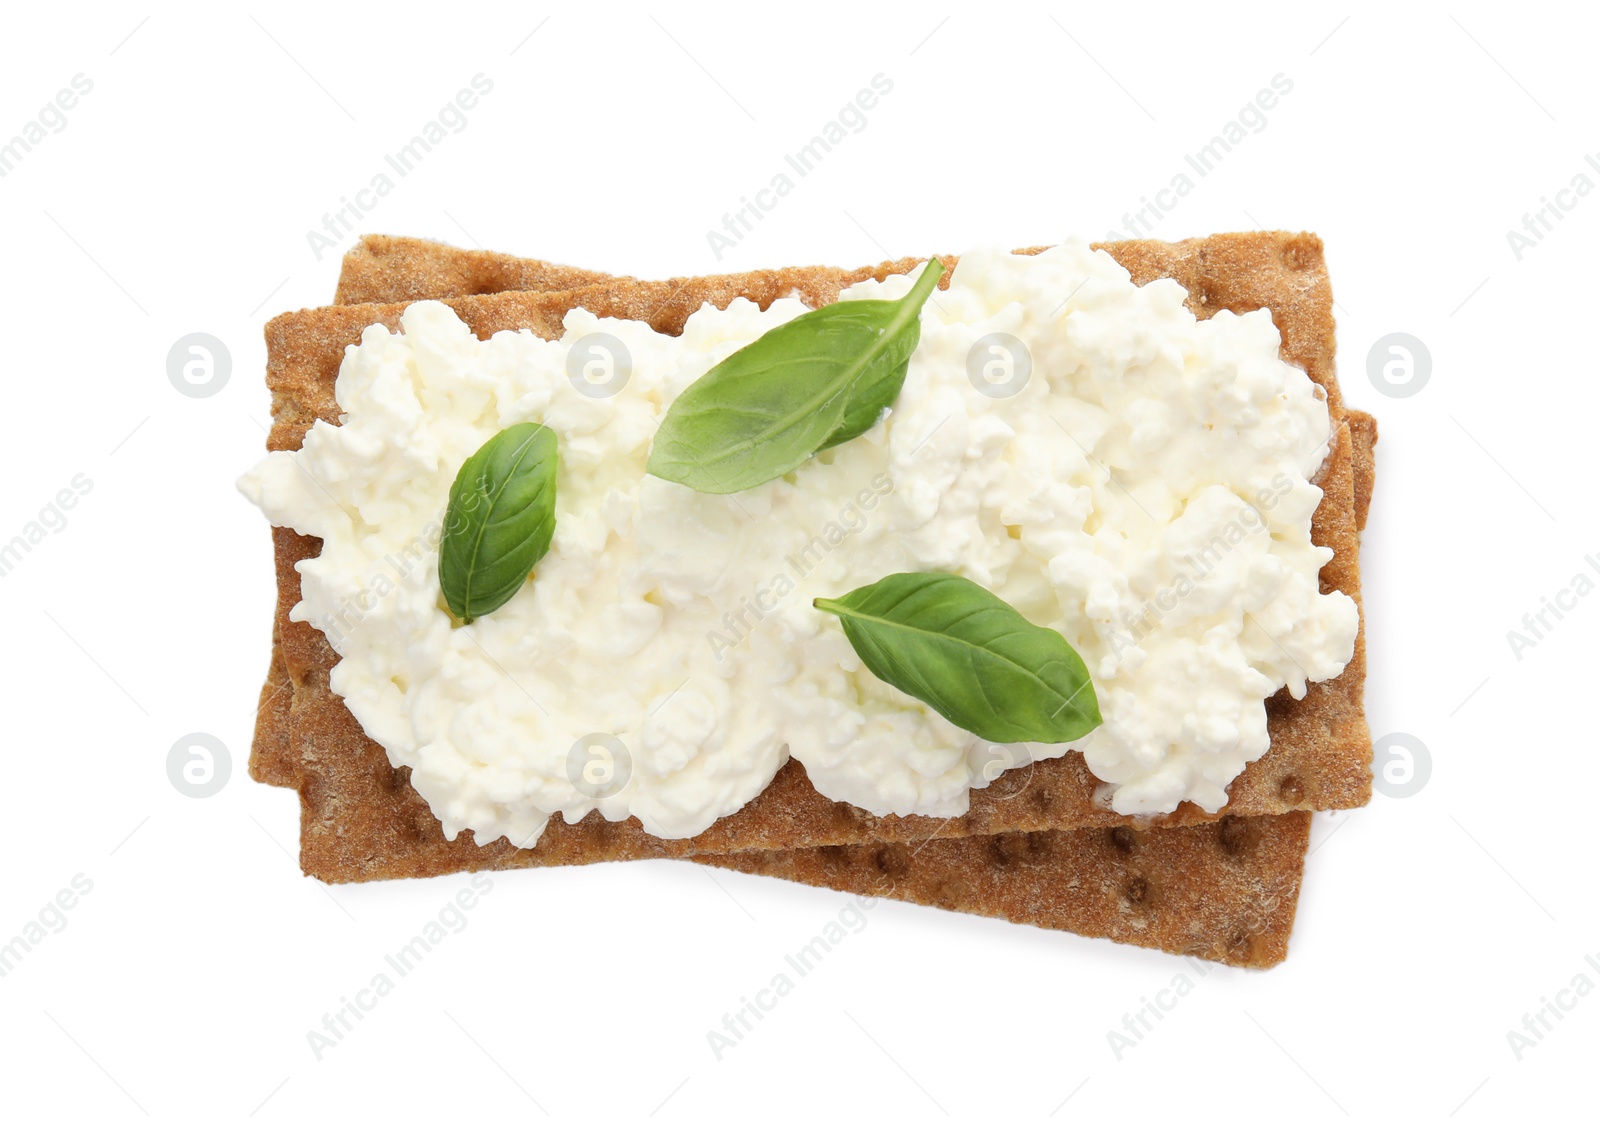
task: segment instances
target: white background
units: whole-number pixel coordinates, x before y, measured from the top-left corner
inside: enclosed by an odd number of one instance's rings
[[[79,873],[93,889],[0,983],[0,1107],[6,1120],[297,1127],[339,1119],[504,1121],[518,1126],[649,1119],[663,1126],[974,1121],[1066,1126],[1174,1112],[1199,1126],[1263,1119],[1497,1126],[1585,1105],[1600,1033],[1600,992],[1585,998],[1519,1061],[1506,1037],[1600,953],[1589,819],[1600,783],[1592,709],[1600,597],[1588,596],[1519,660],[1506,633],[1594,565],[1595,249],[1600,193],[1585,198],[1519,262],[1505,237],[1600,150],[1590,26],[1576,7],[1220,5],[885,10],[857,4],[638,9],[270,5],[253,10],[15,7],[0,17],[0,141],[81,73],[94,88],[0,183],[5,410],[0,542],[10,539],[80,472],[93,490],[0,584],[7,708],[0,939],[19,931]],[[278,311],[328,302],[343,247],[316,259],[306,237],[477,73],[494,91],[360,225],[645,276],[905,255],[1106,235],[1280,72],[1294,90],[1153,232],[1164,239],[1264,226],[1316,230],[1328,244],[1346,399],[1380,419],[1379,487],[1364,548],[1373,735],[1411,734],[1432,752],[1432,775],[1416,795],[1317,820],[1290,961],[1266,974],[1213,968],[1143,1042],[1117,1060],[1106,1034],[1187,966],[1159,953],[887,902],[720,1063],[704,1036],[845,905],[843,895],[664,862],[499,874],[467,923],[320,1062],[305,1037],[467,883],[461,877],[328,889],[297,871],[298,802],[243,772],[273,599],[266,525],[232,487],[264,445],[263,321]],[[879,72],[894,91],[735,251],[716,261],[704,236]],[[232,353],[232,380],[208,399],[180,395],[166,377],[168,347],[193,330],[218,335]],[[232,779],[214,798],[191,800],[167,782],[168,747],[199,730],[232,751]],[[1394,330],[1420,337],[1433,359],[1429,383],[1405,400],[1382,395],[1367,376],[1369,347]]]

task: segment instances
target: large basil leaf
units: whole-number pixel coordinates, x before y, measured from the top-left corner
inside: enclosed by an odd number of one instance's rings
[[[489,440],[463,464],[450,490],[439,560],[439,580],[447,605],[455,616],[467,622],[496,610],[512,598],[525,581],[534,565],[548,552],[555,524],[557,449],[555,433],[541,424],[527,423],[507,427]]]
[[[725,494],[764,484],[795,469],[819,451],[863,434],[897,397],[920,335],[920,311],[942,274],[943,266],[933,259],[901,301],[869,300],[838,302],[804,314],[773,329],[720,362],[677,397],[662,420],[646,467],[650,473],[706,493]]]
[[[990,742],[1064,743],[1082,737],[1102,722],[1086,664],[1058,632],[1029,623],[1017,610],[977,584],[952,574],[901,572],[835,599],[816,598],[815,607],[839,616],[844,630],[861,661],[879,678],[932,707],[952,723]]]

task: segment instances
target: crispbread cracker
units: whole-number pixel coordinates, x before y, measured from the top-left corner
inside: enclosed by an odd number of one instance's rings
[[[1114,873],[1104,834],[1071,835],[1039,833],[1019,841],[1012,835],[941,841],[937,855],[928,846],[907,850],[914,859],[920,852],[925,859],[921,864],[896,880],[899,896],[934,904],[1014,918],[1178,950],[1197,950],[1215,958],[1258,965],[1281,959],[1299,876],[1298,852],[1285,848],[1293,843],[1292,830],[1300,830],[1299,844],[1303,852],[1304,820],[1293,817],[1281,819],[1231,819],[1219,827],[1184,832],[1182,837],[1159,830],[1138,834],[1141,852],[1147,855],[1148,864],[1121,863],[1124,887],[1138,898],[1123,895],[1112,902],[1122,907],[1119,916],[1108,919],[1093,910],[1092,901],[1084,901],[1080,892],[1048,914],[1040,914],[1040,895],[1024,895],[1029,885],[1020,872],[1014,884],[1007,877],[1007,869],[994,874],[997,861],[1030,861],[1027,874],[1049,889],[1060,888],[1062,861],[1083,858],[1070,870],[1073,875],[1094,876],[1096,889],[1103,896],[1117,886],[1105,879]],[[903,846],[867,846],[859,850],[819,850],[815,852],[744,853],[717,861],[747,870],[790,876],[811,883],[860,888],[885,881],[884,862],[899,860]],[[674,281],[668,285],[590,288],[582,305],[593,308],[600,303],[639,303],[641,299],[656,308],[655,320],[669,328],[689,312],[681,304],[692,300],[696,281]],[[1364,512],[1366,495],[1370,490],[1370,450],[1355,456],[1358,468],[1365,457],[1367,475],[1351,470],[1350,434],[1342,428],[1324,483],[1331,499],[1345,500],[1344,515],[1353,516],[1357,503]],[[290,755],[283,750],[278,714],[263,713],[251,770],[259,778],[288,785],[297,777]],[[762,283],[751,288],[767,302],[799,275],[814,279],[821,271],[761,273]],[[1306,238],[1289,238],[1278,251],[1279,258],[1299,270],[1307,270]],[[864,272],[834,274],[849,280],[911,269],[915,261],[904,261]],[[1203,848],[1208,839],[1226,847],[1222,855],[1233,863],[1219,874],[1216,861],[1207,860]],[[603,858],[640,855],[638,844],[616,844],[607,838]],[[1210,908],[1223,918],[1207,920],[1175,898],[1181,887],[1191,903]],[[1342,570],[1327,579],[1354,594],[1354,571]],[[298,583],[291,564],[309,551],[287,547],[289,554],[280,553],[280,564],[290,566],[291,582]],[[722,844],[759,843],[764,829],[753,828],[747,837],[729,837]],[[1026,785],[1002,780],[998,786],[974,795],[975,800]],[[276,705],[282,701],[281,682],[263,691],[263,704]],[[1273,853],[1257,855],[1247,863],[1239,858],[1258,842],[1274,847]],[[922,831],[899,828],[879,832],[880,836],[918,837]],[[1007,818],[990,814],[984,830],[1005,829]],[[711,281],[719,301],[731,294],[727,280]],[[434,246],[438,255],[483,257],[487,253],[462,253]],[[484,861],[448,863],[436,860],[433,864],[456,868],[489,863]],[[1192,861],[1181,860],[1189,850],[1177,852],[1176,845],[1191,846],[1200,856]],[[327,745],[314,742],[307,745],[307,754],[318,763],[317,753]],[[1254,933],[1237,930],[1241,917],[1259,927]],[[1180,939],[1174,927],[1181,920],[1194,938]],[[1273,893],[1270,915],[1262,913],[1264,891]],[[1116,841],[1117,861],[1128,855],[1128,843]],[[1339,551],[1338,538],[1324,537],[1327,532],[1319,531],[1319,541],[1333,544]],[[1341,412],[1335,391],[1330,390],[1336,420]],[[825,301],[832,296],[807,294],[811,302]],[[1277,304],[1281,324],[1282,312],[1295,304],[1287,302]],[[498,865],[535,862],[521,859],[494,862]],[[1363,450],[1371,440],[1370,429],[1362,433]],[[1322,370],[1323,379],[1331,381],[1331,364]],[[313,709],[314,718],[328,710],[325,704]],[[1305,366],[1316,376],[1318,358]],[[1234,925],[1231,935],[1222,930],[1224,920]],[[1201,947],[1196,931],[1212,941]],[[1354,522],[1344,523],[1353,542]],[[604,299],[595,296],[597,289],[610,292]],[[1165,930],[1158,925],[1164,916],[1170,922]],[[1225,271],[1215,281],[1227,286]],[[376,319],[363,314],[361,326]],[[421,820],[431,824],[424,805]],[[940,868],[929,870],[928,863],[937,860]],[[1341,526],[1336,522],[1328,528],[1337,534]],[[297,400],[293,408],[304,409],[306,403]],[[595,849],[592,842],[583,847],[586,853]],[[1117,837],[1134,835],[1119,829]],[[1327,303],[1325,278],[1321,290]],[[1320,268],[1320,253],[1312,267]],[[961,823],[968,832],[974,823]],[[1181,876],[1185,885],[1172,883]],[[416,258],[408,269],[415,272]],[[617,313],[615,306],[603,313]],[[640,306],[628,313],[642,313]],[[1241,940],[1255,941],[1245,947]],[[326,732],[319,739],[333,738]],[[360,868],[363,875],[376,875]],[[596,859],[593,855],[575,859]]]
[[[1314,538],[1336,552],[1323,572],[1324,584],[1360,600],[1351,444],[1332,375],[1330,297],[1315,237],[1272,236],[1218,237],[1182,245],[1120,244],[1107,249],[1146,272],[1163,269],[1187,287],[1194,303],[1228,301],[1239,307],[1250,286],[1277,302],[1286,355],[1325,385],[1336,427],[1334,447],[1320,478],[1326,495],[1313,523]],[[1122,824],[1127,820],[1096,801],[1097,782],[1076,753],[1002,776],[1032,778],[1025,788],[976,791],[970,812],[958,820],[872,816],[828,801],[796,782],[799,767],[786,767],[770,789],[773,805],[760,798],[696,838],[654,845],[661,852],[723,851],[879,839],[905,840],[1006,831]],[[1225,812],[1246,815],[1361,805],[1370,794],[1370,742],[1360,704],[1365,652],[1358,637],[1355,657],[1339,678],[1311,686],[1302,701],[1281,692],[1268,704],[1273,748],[1235,780]],[[855,272],[810,268],[661,283],[622,281],[564,293],[521,293],[463,297],[449,301],[474,331],[485,336],[500,329],[527,328],[548,337],[559,333],[561,317],[577,304],[600,315],[644,318],[662,331],[673,332],[702,300],[726,303],[743,290],[764,303],[796,291],[813,306],[832,301],[847,281],[913,268],[910,260]],[[314,418],[337,419],[332,387],[344,349],[373,321],[396,327],[404,303],[324,309],[281,316],[268,325],[269,383],[276,399],[272,446],[294,447]],[[303,623],[280,623],[291,674],[336,662],[319,635]],[[281,581],[297,584],[292,562],[316,554],[315,542],[286,532],[278,537]],[[1153,823],[1168,826],[1217,819],[1188,803]],[[647,838],[635,823],[618,823],[603,836],[608,847],[618,839]],[[595,814],[558,835],[583,839],[583,824],[611,825]],[[344,711],[328,694],[311,711]],[[306,725],[336,733],[332,719]]]

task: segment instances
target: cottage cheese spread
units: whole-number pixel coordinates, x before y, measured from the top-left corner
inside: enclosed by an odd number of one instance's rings
[[[1319,593],[1318,571],[1332,553],[1311,543],[1309,521],[1322,493],[1309,482],[1328,452],[1330,418],[1320,389],[1279,357],[1279,337],[1267,312],[1195,320],[1174,281],[1138,287],[1110,256],[1075,241],[1035,256],[972,251],[924,310],[921,340],[897,403],[876,427],[775,482],[731,496],[705,495],[644,474],[650,443],[668,403],[719,360],[805,309],[798,299],[700,310],[677,338],[575,309],[559,342],[517,331],[479,342],[444,304],[410,306],[398,335],[374,325],[347,351],[336,386],[342,424],[316,423],[299,452],[271,454],[240,483],[273,522],[323,539],[321,556],[301,562],[303,598],[291,615],[324,631],[341,656],[330,684],[432,807],[447,833],[532,844],[553,814],[637,818],[656,836],[689,837],[755,798],[791,754],[823,795],[880,813],[955,815],[1004,768],[1063,754],[1061,745],[993,749],[865,670],[835,620],[811,605],[899,571],[955,571],[994,591],[1034,622],[1058,628],[1089,664],[1105,722],[1077,743],[1119,813],[1167,812],[1186,799],[1214,811],[1239,770],[1268,749],[1265,697],[1337,675],[1352,656],[1358,612],[1347,595]],[[509,604],[468,626],[454,627],[439,597],[436,550],[450,485],[462,462],[500,428],[540,420],[559,436],[557,520],[552,550]],[[911,284],[906,276],[852,286],[843,298],[899,298]]]

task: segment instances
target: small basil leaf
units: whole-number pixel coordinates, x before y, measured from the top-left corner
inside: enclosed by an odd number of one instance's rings
[[[942,274],[943,266],[935,259],[927,265],[907,295],[899,301],[865,300],[838,302],[808,312],[773,329],[720,362],[677,397],[662,420],[646,468],[651,474],[711,494],[727,494],[778,479],[819,452],[869,430],[898,394],[920,335],[920,311]]]
[[[533,566],[548,552],[555,524],[557,449],[555,433],[541,424],[523,423],[501,430],[464,462],[453,483],[448,500],[439,561],[440,586],[451,614],[467,622],[496,610],[510,600],[526,580]]]
[[[1030,623],[1014,608],[976,583],[954,575],[937,573],[898,573],[834,599],[816,598],[815,607],[839,616],[848,639],[866,667],[882,680],[929,705],[954,724],[990,742],[1066,743],[1083,736],[1102,722],[1087,666],[1059,632]]]

